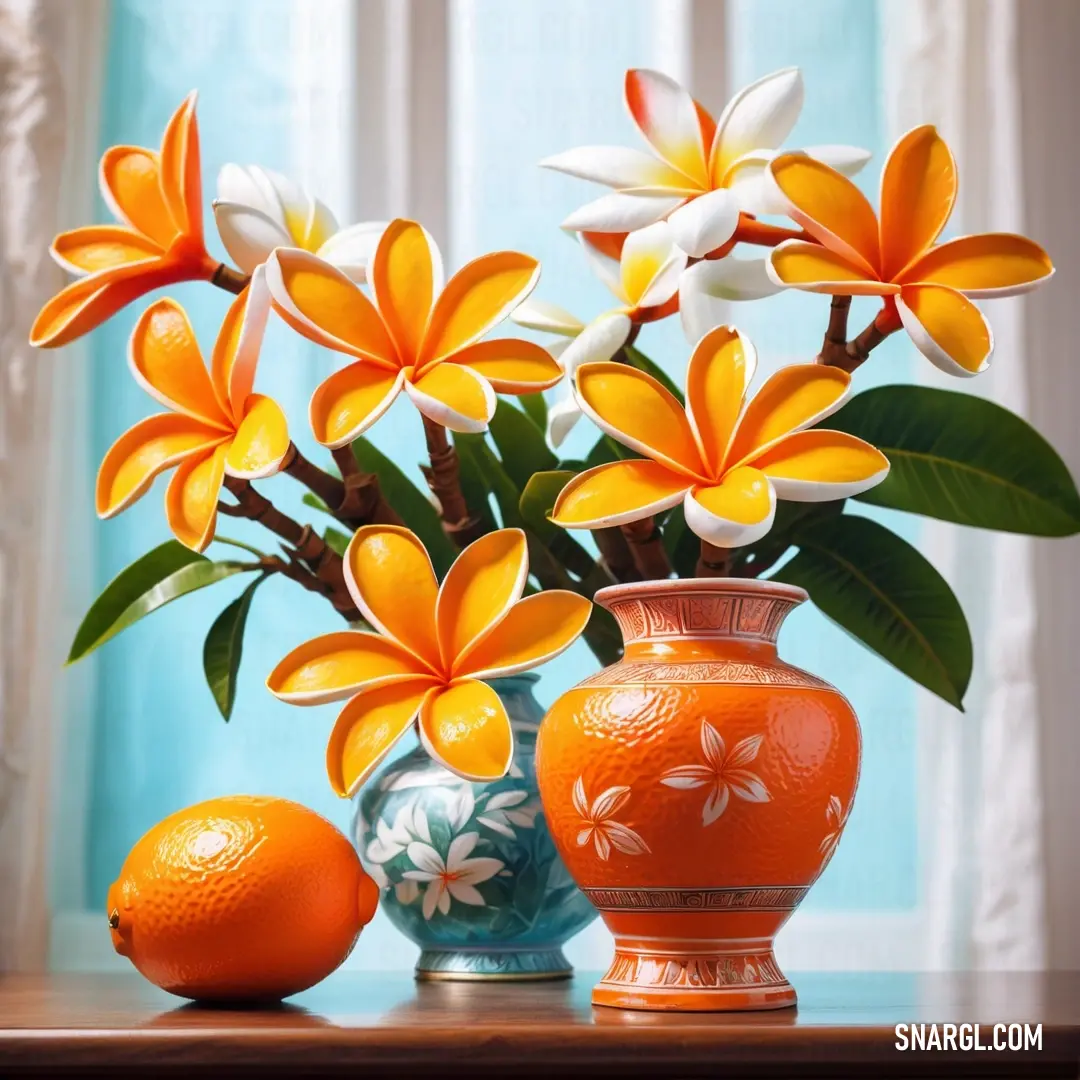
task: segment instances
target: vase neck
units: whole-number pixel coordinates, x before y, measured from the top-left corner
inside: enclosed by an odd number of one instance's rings
[[[779,583],[753,580],[717,578],[630,583],[601,590],[595,599],[613,614],[622,632],[627,658],[634,659],[673,657],[675,653],[687,659],[737,658],[764,659],[776,657],[776,642],[780,626],[791,610],[808,597],[803,590]]]

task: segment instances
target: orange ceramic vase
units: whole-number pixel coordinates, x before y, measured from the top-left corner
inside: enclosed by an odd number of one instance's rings
[[[635,1009],[684,1010],[769,1009],[795,1005],[796,993],[776,964],[772,940],[829,861],[850,812],[859,774],[861,743],[858,721],[846,699],[826,682],[779,660],[775,641],[783,619],[807,594],[784,584],[738,579],[694,579],[624,584],[601,590],[595,600],[614,614],[624,636],[625,657],[562,695],[543,720],[537,748],[537,775],[548,825],[570,874],[598,909],[615,939],[615,958],[592,994],[593,1004]]]

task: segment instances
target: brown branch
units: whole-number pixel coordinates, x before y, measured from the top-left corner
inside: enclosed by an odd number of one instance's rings
[[[621,526],[621,531],[626,540],[634,565],[643,580],[662,580],[671,577],[672,568],[662,541],[662,535],[653,517],[649,516],[638,521]]]
[[[230,267],[225,263],[221,263],[217,267],[210,279],[211,283],[220,288],[238,296],[245,289],[250,281],[250,277]]]
[[[853,339],[847,341],[847,325],[851,296],[834,296],[830,310],[830,316],[821,351],[816,360],[818,364],[839,368],[851,374],[867,360],[872,350],[901,326],[894,300],[886,297],[881,309],[870,324]]]
[[[363,525],[374,524],[405,525],[404,521],[385,498],[382,492],[378,476],[360,469],[350,445],[335,449],[332,453],[343,478],[343,497],[335,512],[337,517],[354,529]]]
[[[723,577],[730,576],[736,549],[721,548],[713,545],[704,540],[700,540],[700,552],[696,568],[696,576],[701,577]]]
[[[293,550],[286,549],[286,556],[290,564],[298,562],[324,586],[326,596],[334,607],[347,621],[354,622],[361,618],[345,584],[343,561],[314,531],[310,525],[303,525],[279,511],[269,500],[254,489],[248,481],[226,476],[223,485],[237,500],[236,508],[219,503],[219,510],[228,507],[224,512],[256,521],[286,541]]]
[[[621,529],[617,527],[595,529],[593,536],[599,550],[604,566],[616,581],[621,583],[640,580],[641,576],[637,570],[629,544]]]
[[[448,536],[459,548],[463,548],[483,534],[483,522],[478,516],[470,514],[461,485],[460,462],[455,448],[448,440],[445,427],[422,415],[430,465],[421,467],[431,490],[438,500],[444,530]]]
[[[291,443],[281,470],[291,476],[320,498],[333,511],[343,502],[345,490],[342,481],[316,466],[300,452],[294,443]]]

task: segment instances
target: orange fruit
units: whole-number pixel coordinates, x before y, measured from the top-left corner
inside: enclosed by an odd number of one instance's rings
[[[107,907],[114,948],[155,984],[172,993],[198,999],[282,999],[320,981],[342,963],[377,907],[378,887],[364,871],[349,840],[323,817],[296,803],[273,797],[231,796],[202,802],[169,816],[145,834],[134,846],[108,896]]]

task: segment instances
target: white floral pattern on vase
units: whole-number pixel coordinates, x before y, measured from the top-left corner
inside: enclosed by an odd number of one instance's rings
[[[831,859],[837,847],[851,808],[851,803],[845,811],[839,796],[831,795],[825,811],[826,825],[828,830],[821,842],[820,849],[822,853],[822,871]]]
[[[493,877],[506,867],[501,860],[491,857],[469,857],[479,838],[479,833],[471,832],[457,835],[450,844],[445,858],[429,844],[418,841],[408,844],[407,854],[417,869],[404,871],[403,877],[408,880],[426,884],[422,906],[423,917],[429,921],[437,910],[445,915],[449,913],[453,901],[477,907],[486,906],[486,902],[476,885]]]
[[[710,826],[725,812],[732,796],[753,803],[769,802],[771,797],[765,785],[757,774],[745,767],[755,760],[763,741],[763,735],[755,735],[740,739],[728,754],[724,739],[708,721],[703,721],[700,736],[705,763],[680,766],[667,770],[661,778],[661,783],[674,789],[689,790],[706,786],[710,788],[702,813],[703,826]]]
[[[607,861],[610,857],[612,847],[627,855],[638,855],[650,853],[650,848],[639,834],[624,824],[612,820],[612,816],[628,801],[631,790],[629,786],[619,785],[610,787],[597,796],[590,806],[585,791],[583,777],[579,776],[573,787],[573,804],[581,818],[584,826],[577,835],[577,845],[584,847],[592,841],[599,859]]]

